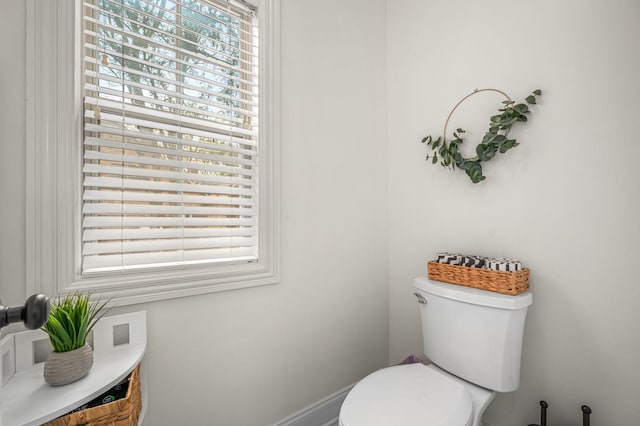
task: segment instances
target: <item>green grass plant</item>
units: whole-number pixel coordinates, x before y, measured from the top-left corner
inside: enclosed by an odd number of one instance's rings
[[[88,294],[76,292],[62,296],[51,302],[51,312],[48,321],[42,328],[48,335],[53,346],[54,352],[66,352],[81,348],[86,344],[87,337],[98,320],[108,312],[105,308],[108,302],[91,302]]]

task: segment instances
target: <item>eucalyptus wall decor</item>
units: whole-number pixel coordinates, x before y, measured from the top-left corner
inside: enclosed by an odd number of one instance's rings
[[[478,89],[463,98],[454,106],[446,120],[442,136],[435,139],[430,135],[422,139],[422,143],[425,143],[432,150],[431,154],[427,154],[426,160],[434,164],[438,163],[445,168],[455,170],[456,166],[460,169],[465,171],[473,183],[479,183],[487,178],[483,175],[482,163],[491,160],[498,152],[503,154],[519,144],[516,140],[508,137],[510,130],[515,123],[522,122],[527,122],[527,116],[530,112],[529,105],[536,104],[536,97],[542,94],[541,90],[534,90],[532,94],[525,98],[525,103],[516,103],[504,92],[497,89],[486,88],[488,89]],[[499,109],[499,113],[490,117],[489,128],[482,140],[476,147],[474,157],[465,158],[459,151],[459,147],[464,142],[463,135],[466,131],[458,127],[453,133],[453,138],[450,142],[446,138],[448,123],[453,113],[460,104],[473,95],[485,91],[493,91],[502,95],[508,99],[502,102],[503,106]]]

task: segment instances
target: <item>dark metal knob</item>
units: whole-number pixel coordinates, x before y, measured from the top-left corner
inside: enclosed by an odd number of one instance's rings
[[[21,318],[28,329],[36,329],[42,327],[48,320],[50,309],[49,298],[43,294],[37,294],[29,297],[26,301],[24,309],[24,316]]]
[[[23,306],[13,307],[7,307],[0,305],[0,328],[12,323],[19,322],[23,322],[28,329],[36,329],[41,327],[47,322],[50,312],[49,298],[43,294],[37,294],[29,297]]]

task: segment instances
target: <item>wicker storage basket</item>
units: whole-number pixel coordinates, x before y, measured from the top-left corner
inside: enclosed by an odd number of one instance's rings
[[[428,279],[451,283],[486,290],[512,295],[516,295],[527,291],[529,287],[528,276],[529,278],[529,269],[525,268],[520,271],[514,272],[507,272],[439,263],[431,260],[428,264]]]
[[[42,426],[74,426],[78,425],[89,426],[138,426],[138,421],[141,409],[140,374],[140,364],[133,371],[129,380],[129,387],[127,391],[126,397],[106,404],[71,413],[53,420]]]

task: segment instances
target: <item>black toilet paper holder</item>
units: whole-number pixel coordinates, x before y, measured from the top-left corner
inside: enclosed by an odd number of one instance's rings
[[[540,424],[530,424],[527,426],[547,426],[547,413],[548,403],[542,399],[540,402],[541,411],[540,418]],[[581,410],[583,414],[583,426],[590,426],[590,416],[592,412],[591,408],[586,405],[582,405]]]

